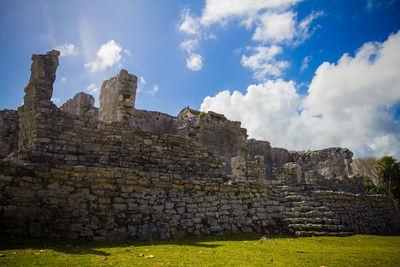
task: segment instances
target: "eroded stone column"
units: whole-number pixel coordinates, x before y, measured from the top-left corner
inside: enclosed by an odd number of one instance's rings
[[[137,86],[137,77],[129,73],[125,70],[121,70],[118,75],[107,80],[103,82],[101,90],[100,99],[99,115],[99,119],[106,122],[114,122],[112,121],[123,122],[129,119],[134,108]]]
[[[51,101],[53,90],[53,84],[56,78],[56,71],[59,64],[58,57],[61,53],[56,50],[52,50],[43,55],[32,55],[31,76],[28,84],[25,88],[24,105],[18,108],[18,123],[19,127],[18,140],[18,160],[32,160],[32,155],[36,155],[36,158],[41,158],[40,150],[47,146],[51,141],[50,137],[53,125],[49,125],[48,119],[51,118],[51,115],[57,108]]]
[[[60,52],[56,50],[52,50],[43,55],[39,55],[33,54],[32,57],[31,74],[30,79],[28,84],[25,88],[24,104],[33,103],[37,103],[42,100],[50,100],[52,96],[53,90],[53,84],[56,78],[56,71],[59,64],[58,57],[60,54]]]

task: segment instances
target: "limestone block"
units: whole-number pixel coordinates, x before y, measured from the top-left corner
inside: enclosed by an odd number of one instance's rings
[[[102,85],[100,97],[99,118],[101,121],[110,122],[114,121],[121,122],[125,119],[129,119],[128,116],[131,110],[133,111],[135,101],[137,86],[137,77],[129,73],[125,70],[121,70],[117,76],[113,77],[108,80],[104,81]]]
[[[273,173],[276,178],[280,181],[287,184],[298,184],[302,182],[302,169],[300,164],[292,162],[288,163],[286,163],[280,168],[273,168]]]
[[[62,110],[70,114],[75,115],[80,117],[85,116],[97,117],[98,113],[98,109],[94,107],[94,101],[95,103],[94,97],[88,94],[81,92],[74,96],[74,98],[68,100],[59,108]]]

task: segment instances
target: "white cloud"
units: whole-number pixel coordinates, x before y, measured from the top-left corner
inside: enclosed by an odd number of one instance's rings
[[[95,83],[93,83],[89,85],[86,87],[86,92],[93,94],[97,93],[98,91],[98,89]]]
[[[206,35],[204,38],[207,40],[212,39],[213,40],[217,40],[217,37],[213,34],[209,34],[210,35]]]
[[[131,56],[132,56],[132,54],[130,50],[129,49],[125,49],[124,52],[126,55]]]
[[[294,42],[295,45],[303,42],[311,36],[314,32],[320,26],[318,25],[315,27],[310,31],[310,27],[312,22],[316,19],[324,15],[324,12],[320,11],[318,12],[314,12],[314,11],[299,23],[296,32],[297,39],[295,43]]]
[[[292,11],[288,11],[283,13],[267,12],[259,16],[259,20],[256,21],[257,26],[253,35],[251,39],[258,41],[277,43],[287,40],[292,40],[296,34],[295,21],[296,14]]]
[[[188,34],[196,35],[196,39],[187,41],[181,43],[181,48],[189,53],[189,57],[186,61],[186,64],[189,69],[196,70],[201,69],[202,57],[192,52],[198,48],[199,40],[216,38],[214,34],[207,33],[208,26],[217,23],[224,25],[231,21],[236,20],[240,25],[244,25],[249,31],[253,31],[252,40],[257,42],[256,46],[262,45],[266,47],[276,44],[297,45],[303,42],[312,34],[316,27],[310,31],[310,24],[317,18],[323,15],[323,12],[314,12],[301,21],[297,21],[297,13],[291,10],[294,5],[303,0],[207,0],[200,17],[192,15],[189,9],[184,9],[181,14],[181,23],[178,29]],[[243,56],[241,62],[244,67],[248,67],[254,71],[254,77],[258,80],[265,80],[266,75],[278,76],[282,75],[283,70],[289,67],[289,63],[286,61],[267,60],[263,58],[263,51],[255,51],[260,48],[254,48],[255,54],[251,56]]]
[[[201,55],[193,53],[194,54],[190,54],[189,58],[186,59],[186,64],[187,68],[193,71],[197,71],[201,69],[202,67],[202,65],[203,59]]]
[[[280,13],[267,11],[257,17],[252,19],[257,26],[252,37],[252,40],[272,43],[279,43],[284,42],[291,43],[295,45],[303,42],[313,33],[310,30],[311,23],[317,18],[323,16],[323,12],[313,12],[304,19],[298,23],[297,20],[297,13],[290,11],[282,12]]]
[[[148,92],[154,96],[156,92],[157,93],[159,90],[159,88],[157,84],[155,85],[154,85],[152,90],[148,91]]]
[[[121,58],[121,55],[122,47],[113,40],[110,40],[110,41],[102,45],[98,51],[97,54],[95,61],[85,64],[85,68],[90,68],[92,72],[101,71],[99,70],[104,70],[109,67],[111,67],[120,62]]]
[[[77,55],[78,53],[78,51],[75,45],[70,43],[64,43],[66,44],[55,47],[56,50],[60,51],[60,56]]]
[[[61,80],[62,82],[66,82],[67,80],[67,78],[66,77],[62,77]]]
[[[207,0],[201,19],[201,23],[207,26],[214,23],[226,23],[230,19],[239,17],[245,19],[250,16],[251,17],[256,15],[260,10],[269,9],[281,9],[286,8],[302,0]]]
[[[224,114],[230,119],[242,121],[243,127],[248,128],[248,133],[252,137],[271,141],[272,145],[294,149],[318,149],[331,146],[338,146],[350,148],[358,156],[376,156],[391,155],[400,156],[400,123],[391,110],[395,104],[400,103],[400,52],[400,31],[382,43],[366,43],[352,56],[345,53],[337,63],[325,62],[319,66],[309,87],[308,95],[304,96],[297,93],[294,81],[286,82],[281,80],[269,81],[256,85],[250,85],[244,95],[236,91],[231,94],[226,90],[213,97],[206,97],[200,108],[205,111],[211,110]]]
[[[303,60],[301,64],[300,72],[304,72],[303,71],[308,68],[308,63],[310,62],[311,58],[311,56],[306,56]]]
[[[183,42],[180,44],[180,48],[188,52],[189,53],[198,48],[199,47],[198,40],[196,39],[191,39],[193,40],[188,40]]]
[[[188,34],[195,35],[199,34],[200,23],[198,18],[191,15],[190,13],[190,9],[183,9],[181,13],[181,23],[179,26],[179,30]]]
[[[278,55],[282,53],[282,48],[275,45],[269,47],[261,46],[253,48],[251,49],[255,52],[251,56],[247,56],[243,55],[241,61],[242,65],[250,69],[254,72],[254,78],[258,80],[265,80],[267,75],[276,77],[282,75],[282,70],[286,69],[290,64],[286,61],[279,61],[274,58]]]
[[[145,77],[140,76],[139,79],[137,90],[137,92],[141,92],[142,91],[144,86],[146,83],[145,79],[143,78]]]

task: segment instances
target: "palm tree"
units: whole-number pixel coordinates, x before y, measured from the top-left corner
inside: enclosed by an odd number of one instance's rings
[[[385,156],[377,162],[376,166],[379,182],[384,187],[384,191],[396,198],[398,198],[399,194],[400,176],[400,164],[394,157],[390,156]]]

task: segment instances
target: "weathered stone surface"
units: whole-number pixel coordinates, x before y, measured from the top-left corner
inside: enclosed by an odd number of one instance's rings
[[[287,184],[298,184],[302,183],[302,168],[300,164],[298,163],[292,162],[288,162],[290,163],[286,163],[281,167],[283,168],[274,168],[273,171],[275,177],[277,177],[280,182]]]
[[[5,109],[6,110],[0,110],[0,160],[5,158],[17,148],[17,144],[18,140],[17,136],[18,134],[17,129],[18,131],[18,113],[17,111]]]
[[[133,110],[136,96],[137,84],[137,77],[129,73],[125,70],[121,70],[117,76],[113,77],[108,80],[103,82],[100,95],[99,118],[101,121],[108,122],[122,122],[126,120],[130,117],[130,112]]]
[[[43,236],[105,240],[146,239],[161,239],[182,237],[189,233],[203,235],[237,232],[290,233],[298,235],[368,233],[400,233],[400,212],[391,197],[361,194],[363,184],[359,177],[352,176],[350,165],[352,154],[348,149],[335,148],[306,152],[290,151],[279,148],[271,148],[268,142],[251,139],[247,140],[246,130],[240,127],[240,123],[227,120],[223,115],[212,112],[204,114],[187,107],[176,117],[165,114],[134,109],[136,78],[124,71],[103,84],[103,104],[100,119],[96,118],[92,96],[79,94],[58,109],[50,100],[58,59],[58,52],[52,51],[44,55],[33,56],[31,80],[26,89],[24,106],[15,111],[0,111],[0,118],[0,146],[0,158],[7,156],[0,164],[0,234],[39,237]]]
[[[56,78],[56,71],[59,64],[58,59],[60,52],[56,50],[53,50],[46,53],[46,55],[32,55],[31,76],[28,84],[25,88],[26,95],[24,99],[32,102],[35,101],[37,102],[41,100],[50,100],[52,96],[53,90],[53,84]]]
[[[74,96],[74,98],[70,99],[60,107],[61,110],[73,115],[80,116],[78,117],[84,116],[98,117],[98,109],[94,107],[94,101],[95,103],[94,97],[88,94],[81,92]]]

